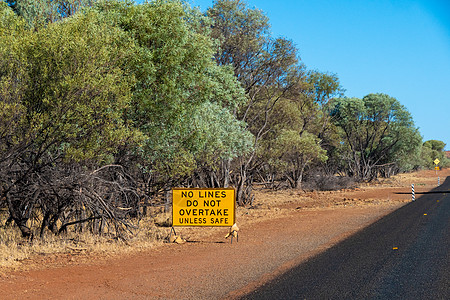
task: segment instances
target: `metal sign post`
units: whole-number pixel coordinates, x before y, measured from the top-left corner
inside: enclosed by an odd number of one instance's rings
[[[440,161],[437,157],[434,161],[435,167],[435,173],[437,176],[437,171],[439,170],[438,163],[439,165]]]

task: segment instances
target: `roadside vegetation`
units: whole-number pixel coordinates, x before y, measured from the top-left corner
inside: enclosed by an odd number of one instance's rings
[[[309,69],[301,61],[298,50],[290,39],[271,36],[269,21],[262,11],[250,8],[240,0],[218,0],[204,13],[181,1],[157,0],[138,5],[134,2],[113,0],[53,1],[8,0],[0,2],[0,211],[2,247],[10,247],[20,236],[27,239],[56,237],[75,238],[73,234],[92,234],[124,242],[142,230],[142,223],[154,224],[153,218],[168,209],[171,187],[235,187],[239,206],[252,206],[255,186],[271,189],[326,190],[339,189],[409,171],[433,167],[437,157],[445,168],[450,163],[444,156],[445,143],[433,140],[424,142],[408,110],[392,96],[375,92],[360,99],[347,97],[337,75]],[[158,230],[149,225],[148,234],[159,235]]]

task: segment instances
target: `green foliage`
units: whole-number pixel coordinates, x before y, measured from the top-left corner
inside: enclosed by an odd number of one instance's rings
[[[384,94],[369,94],[362,99],[354,98],[339,98],[333,102],[334,107],[331,113],[334,119],[335,124],[342,129],[341,153],[345,154],[346,168],[348,173],[363,179],[370,179],[376,177],[380,168],[393,165],[406,172],[415,163],[407,160],[420,148],[421,138],[408,111],[396,99]]]
[[[252,147],[251,143],[253,138],[249,132],[245,130],[245,124],[237,120],[228,110],[223,108],[217,104],[206,102],[200,106],[194,115],[190,124],[190,144],[195,146],[192,150],[194,156],[200,161],[207,163],[213,163],[217,164],[222,159],[232,159],[249,151]]]
[[[276,138],[272,146],[272,154],[274,157],[271,161],[285,167],[288,172],[292,174],[298,174],[292,178],[296,181],[299,180],[298,176],[301,176],[304,169],[310,162],[317,161],[324,162],[327,160],[326,151],[321,148],[319,139],[309,132],[305,132],[301,135],[295,130],[283,129]]]
[[[23,47],[22,38],[26,31],[24,22],[14,14],[12,10],[3,2],[0,2],[0,153],[5,155],[9,149],[8,144],[13,145],[17,145],[18,141],[18,128],[22,127],[25,121],[26,107],[22,104],[20,100],[23,96],[23,88],[22,84],[26,77],[24,69],[27,64],[26,60],[23,56]]]
[[[44,29],[32,34],[30,46],[27,50],[26,54],[32,62],[29,69],[29,88],[25,90],[24,105],[28,107],[31,120],[39,120],[40,136],[49,137],[64,143],[62,146],[70,157],[78,159],[89,159],[103,153],[112,152],[130,137],[130,130],[126,127],[121,118],[123,110],[128,106],[131,99],[132,76],[127,76],[120,68],[122,61],[134,55],[134,45],[121,30],[104,24],[100,16],[93,11],[83,15],[79,15],[63,23],[50,25]]]
[[[18,0],[14,1],[7,1],[17,14],[25,20],[29,27],[35,30],[39,30],[41,28],[46,26],[47,24],[55,22],[76,14],[79,11],[86,7],[92,6],[92,4],[97,0],[75,0],[77,1],[69,0]]]
[[[8,25],[2,27],[2,33],[6,28],[9,34],[1,42],[0,50],[4,53],[0,62],[3,66],[0,81],[1,104],[5,108],[11,107],[15,110],[15,114],[5,112],[4,122],[9,125],[13,116],[23,115],[18,126],[9,126],[9,130],[17,130],[16,140],[22,139],[24,143],[29,139],[38,148],[53,147],[53,151],[61,152],[67,158],[81,159],[104,158],[106,153],[112,152],[132,135],[132,130],[126,127],[122,120],[122,111],[130,104],[133,76],[127,76],[120,68],[121,60],[125,60],[134,55],[134,45],[121,30],[105,25],[98,14],[91,12],[84,15],[80,15],[65,22],[52,24],[39,31],[29,31],[25,29],[20,18],[7,21]],[[10,12],[5,12],[8,18],[13,18]],[[13,34],[22,26],[19,34]]]
[[[336,74],[332,74],[324,73],[316,71],[309,71],[308,75],[306,80],[313,92],[316,102],[323,106],[326,105],[331,98],[343,95],[344,90],[340,85],[339,79]]]
[[[258,147],[258,159],[268,164],[273,172],[287,176],[293,187],[300,187],[303,175],[306,168],[313,163],[325,162],[327,160],[326,151],[321,146],[321,141],[316,134],[320,117],[318,106],[311,97],[305,96],[291,99],[283,98],[276,103],[270,125],[271,131],[265,135],[263,140]]]
[[[249,9],[244,1],[236,0],[220,0],[214,2],[214,6],[208,9],[207,15],[212,18],[214,26],[212,28],[212,37],[218,40],[220,45],[219,51],[216,55],[216,60],[222,65],[231,64],[242,83],[243,78],[239,76],[249,72],[250,66],[242,63],[255,53],[259,53],[267,41],[269,28],[268,18],[259,9]]]
[[[140,134],[122,118],[131,101],[134,75],[126,73],[123,62],[135,57],[135,44],[122,29],[106,24],[101,15],[94,11],[78,14],[61,22],[55,22],[39,29],[29,29],[22,17],[14,15],[11,9],[2,4],[0,14],[0,54],[0,105],[2,109],[0,125],[0,193],[1,204],[7,206],[11,217],[26,237],[32,235],[26,223],[38,207],[45,216],[42,227],[52,215],[54,225],[65,209],[70,210],[81,203],[73,200],[74,187],[78,186],[78,197],[82,192],[81,186],[88,189],[90,175],[80,172],[112,161],[114,155],[122,145],[138,142]],[[117,186],[101,180],[106,195]],[[110,207],[97,208],[95,218],[100,218],[97,213]],[[96,190],[97,199],[103,191]],[[115,219],[110,213],[108,219]]]
[[[445,148],[446,144],[442,141],[436,140],[429,140],[424,142],[423,146],[439,152],[443,152]]]
[[[147,171],[151,170],[156,171],[164,178],[189,175],[196,168],[197,162],[196,156],[202,154],[202,159],[211,158],[217,159],[237,156],[237,151],[249,151],[247,148],[236,145],[248,145],[249,135],[244,133],[242,127],[229,113],[245,100],[244,93],[229,67],[217,66],[212,59],[214,51],[214,44],[211,38],[206,35],[209,31],[203,26],[209,21],[197,11],[188,7],[180,1],[165,1],[159,0],[138,5],[129,2],[109,1],[100,2],[96,7],[113,24],[123,29],[135,42],[138,47],[134,60],[130,60],[128,67],[131,73],[136,75],[136,85],[133,91],[132,104],[126,115],[146,137],[139,152]],[[221,134],[225,129],[231,131],[227,134],[236,140],[225,141]],[[209,111],[207,117],[204,110]]]
[[[434,161],[437,159],[440,161],[439,166],[442,167],[446,167],[450,166],[450,160],[446,157],[445,152],[445,148],[446,144],[442,141],[436,140],[429,140],[424,142],[421,148],[421,152],[420,156],[422,160],[422,166],[425,168],[431,169],[435,167]]]
[[[260,89],[268,89],[278,85],[286,85],[290,73],[296,73],[298,60],[297,51],[292,41],[284,38],[274,38],[270,36],[268,19],[261,10],[248,8],[244,1],[236,0],[221,0],[214,2],[214,6],[207,10],[207,15],[212,19],[213,25],[211,31],[211,36],[218,41],[219,47],[215,55],[216,62],[220,65],[229,65],[233,67],[234,73],[250,98],[263,96]],[[254,102],[244,104],[244,112]],[[239,117],[247,122],[245,113]]]

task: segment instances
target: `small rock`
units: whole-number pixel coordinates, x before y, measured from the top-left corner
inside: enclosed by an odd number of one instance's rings
[[[178,244],[183,244],[187,241],[183,239],[179,236],[177,236],[174,242]]]

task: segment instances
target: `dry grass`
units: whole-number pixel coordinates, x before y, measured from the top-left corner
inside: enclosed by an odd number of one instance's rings
[[[14,226],[0,227],[0,270],[10,269],[19,270],[28,267],[30,260],[36,260],[38,263],[44,261],[47,265],[52,265],[52,261],[51,256],[61,257],[59,256],[76,257],[76,262],[79,262],[93,255],[97,257],[106,257],[120,254],[129,253],[151,248],[162,243],[168,234],[170,229],[156,226],[152,218],[144,218],[140,223],[139,229],[129,236],[128,240],[117,239],[107,235],[95,235],[88,232],[76,232],[70,231],[66,234],[56,236],[50,232],[46,232],[43,238],[36,238],[32,240],[24,240],[21,236],[20,231]],[[0,220],[3,225],[5,220]]]
[[[120,239],[114,239],[107,235],[101,236],[91,234],[87,232],[70,232],[56,237],[48,231],[42,239],[37,238],[31,241],[22,240],[18,229],[14,226],[8,227],[0,226],[0,271],[17,270],[38,267],[43,265],[51,266],[89,261],[95,256],[96,260],[113,256],[136,252],[158,246],[165,242],[170,233],[171,227],[171,214],[163,212],[160,208],[154,208],[150,211],[150,215],[139,222],[138,230],[125,241]],[[255,191],[255,200],[252,207],[237,207],[237,218],[238,224],[248,224],[271,218],[276,218],[291,213],[295,210],[342,209],[348,207],[372,205],[380,205],[399,206],[410,201],[410,195],[395,193],[399,191],[409,191],[412,182],[416,185],[418,189],[429,190],[437,186],[437,175],[441,177],[441,184],[450,174],[450,170],[442,170],[436,175],[434,170],[397,175],[371,184],[363,184],[354,189],[346,189],[338,191],[312,192],[305,192],[297,190],[290,190],[274,191],[261,189]],[[222,239],[228,231],[228,228],[213,228],[209,227],[195,228],[184,227],[176,230],[184,238],[192,242],[204,240],[212,236]],[[0,217],[0,225],[5,223],[6,213],[2,213]]]

